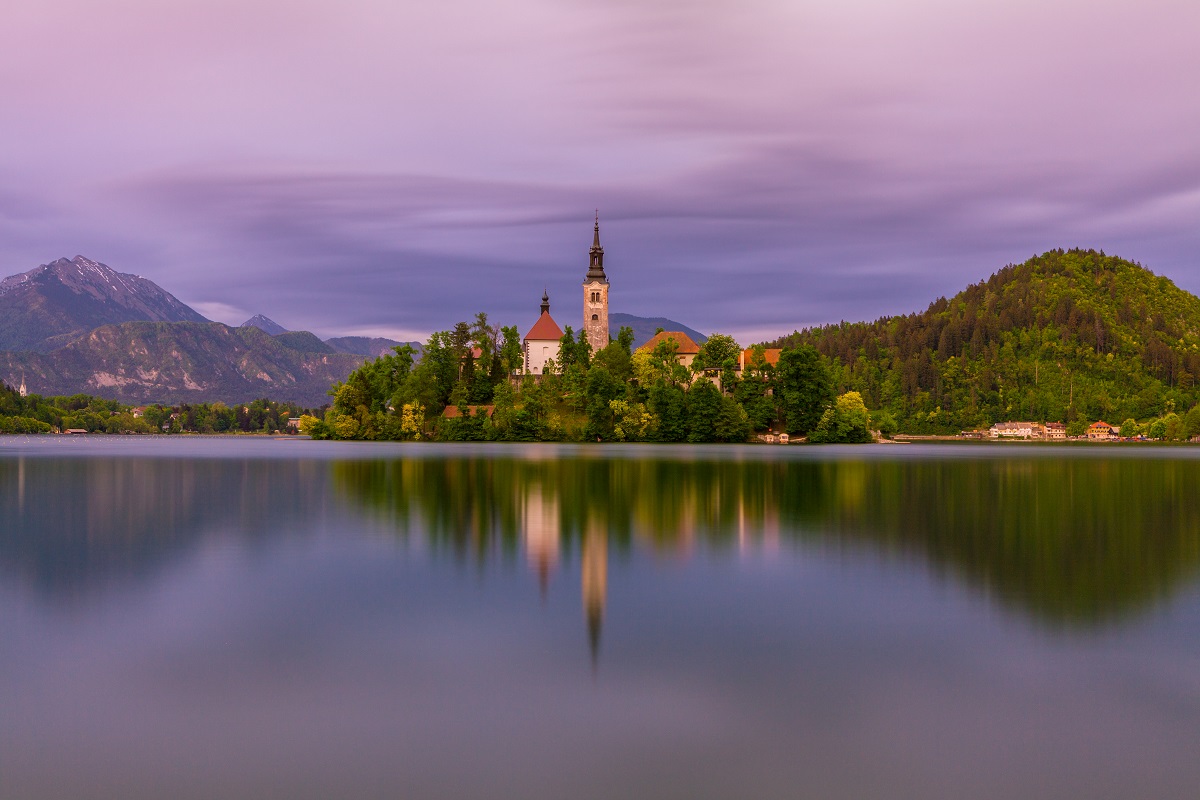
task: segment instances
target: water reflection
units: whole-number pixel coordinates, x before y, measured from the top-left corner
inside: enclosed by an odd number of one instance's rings
[[[1190,459],[1093,457],[772,459],[734,450],[705,459],[680,458],[681,451],[634,449],[610,458],[595,454],[530,458],[504,451],[459,456],[453,449],[381,460],[148,458],[0,458],[0,567],[53,596],[69,596],[103,582],[152,573],[208,536],[227,536],[252,541],[310,530],[336,497],[339,513],[374,517],[401,538],[418,537],[435,556],[485,565],[496,559],[524,560],[542,591],[565,569],[579,584],[589,636],[598,647],[604,617],[609,550],[622,557],[636,548],[659,557],[680,558],[700,549],[717,558],[789,548],[847,549],[920,560],[937,575],[994,598],[1004,606],[1049,626],[1097,626],[1143,612],[1195,579],[1200,568],[1200,515],[1194,514],[1188,491],[1200,481],[1200,463]]]
[[[608,539],[621,552],[637,546],[662,554],[685,554],[700,546],[717,553],[774,548],[781,545],[851,548],[922,558],[938,574],[993,596],[1008,607],[1050,626],[1095,626],[1140,613],[1196,577],[1200,560],[1200,515],[1191,514],[1187,488],[1200,478],[1200,466],[1189,460],[1075,458],[780,461],[587,458],[546,461],[490,457],[335,463],[334,482],[341,495],[388,518],[400,536],[419,531],[439,550],[485,563],[492,554],[512,551],[520,542],[543,587],[565,552],[578,551],[589,631],[597,639],[602,619]]]
[[[116,458],[34,459],[0,459],[0,564],[45,594],[66,599],[113,580],[149,575],[207,536],[227,535],[252,540],[290,532],[292,522],[311,518],[326,501],[327,465],[319,462],[291,461]]]

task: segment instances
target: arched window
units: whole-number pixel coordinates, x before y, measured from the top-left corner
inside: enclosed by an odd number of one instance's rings
[[[593,314],[591,318],[594,321],[598,321],[598,315],[594,314]]]

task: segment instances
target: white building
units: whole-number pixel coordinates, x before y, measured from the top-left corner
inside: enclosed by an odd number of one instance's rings
[[[993,425],[989,432],[991,438],[1044,438],[1044,430],[1040,424],[1031,422],[1003,422]]]
[[[547,362],[551,360],[558,362],[560,353],[560,341],[564,333],[550,315],[548,294],[544,292],[542,300],[540,317],[524,338],[524,365],[526,374],[540,375],[544,373]]]

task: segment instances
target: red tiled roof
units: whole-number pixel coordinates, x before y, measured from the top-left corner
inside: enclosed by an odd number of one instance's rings
[[[763,353],[766,365],[777,366],[782,350],[779,348],[764,348]],[[744,369],[751,365],[753,357],[753,348],[748,348],[742,351],[740,359],[741,368]]]
[[[677,355],[693,355],[698,354],[700,348],[686,333],[679,331],[663,331],[655,334],[646,344],[637,349],[652,352],[660,342],[668,339],[673,340],[678,344]]]
[[[563,337],[563,332],[548,312],[543,312],[537,321],[524,338],[526,340],[559,340]]]

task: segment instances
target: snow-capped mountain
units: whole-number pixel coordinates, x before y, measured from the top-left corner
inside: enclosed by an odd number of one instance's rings
[[[83,333],[105,324],[135,321],[170,322],[207,322],[204,317],[147,278],[118,272],[103,264],[81,256],[69,260],[64,258],[23,273],[5,278],[0,284],[0,350],[45,350],[53,348],[64,336]]]

